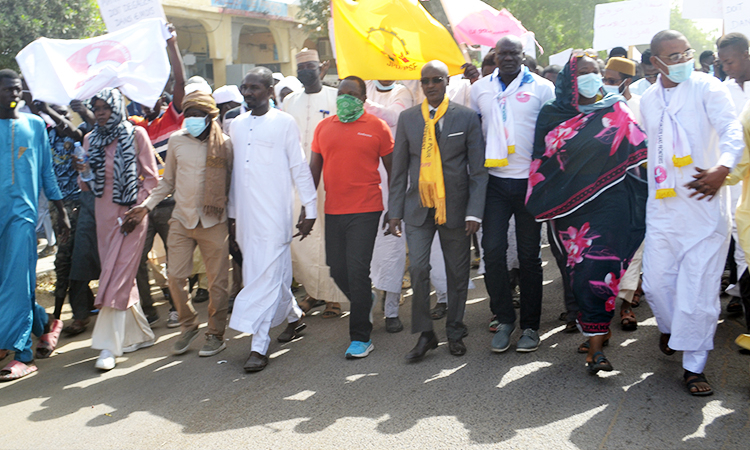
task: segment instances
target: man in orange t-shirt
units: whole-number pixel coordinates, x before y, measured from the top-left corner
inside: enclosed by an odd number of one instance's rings
[[[370,315],[373,299],[369,274],[373,249],[383,205],[378,168],[381,158],[386,171],[390,176],[393,139],[388,125],[382,120],[364,111],[364,103],[366,99],[366,84],[358,77],[350,76],[342,80],[338,88],[337,105],[337,115],[329,117],[319,123],[314,133],[310,166],[316,189],[322,172],[325,180],[325,236],[326,262],[330,268],[331,276],[341,290],[351,302],[350,323],[350,334],[351,344],[345,354],[346,358],[364,358],[374,349],[370,336],[372,326]]]

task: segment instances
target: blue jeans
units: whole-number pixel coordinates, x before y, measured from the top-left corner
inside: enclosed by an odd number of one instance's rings
[[[516,314],[513,307],[507,263],[507,236],[510,218],[515,215],[517,247],[520,269],[520,328],[539,330],[542,299],[542,273],[540,241],[541,237],[541,226],[527,210],[525,204],[528,180],[504,178],[490,176],[487,188],[485,210],[483,222],[483,237],[482,242],[486,272],[484,276],[486,288],[490,297],[490,308],[500,323],[515,324]]]

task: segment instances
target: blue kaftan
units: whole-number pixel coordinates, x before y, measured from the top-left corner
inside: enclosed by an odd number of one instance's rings
[[[35,231],[40,187],[50,201],[63,199],[53,171],[49,140],[44,121],[35,115],[21,113],[19,119],[0,119],[0,349],[14,350],[17,361],[31,362],[31,334],[40,335],[47,320],[45,310],[35,302],[36,268],[37,256]]]

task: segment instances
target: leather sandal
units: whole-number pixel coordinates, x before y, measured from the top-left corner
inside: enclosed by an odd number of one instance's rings
[[[320,317],[327,319],[334,318],[341,316],[341,307],[340,303],[336,302],[327,302],[326,307]]]

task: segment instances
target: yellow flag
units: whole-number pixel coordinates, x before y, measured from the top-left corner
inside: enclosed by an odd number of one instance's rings
[[[421,70],[424,64],[433,60],[439,60],[448,65],[450,75],[462,73],[461,65],[466,62],[458,46],[450,33],[419,4],[418,0],[332,0],[332,10],[335,37],[336,61],[340,79],[353,74],[367,80],[396,80],[419,79]]]

